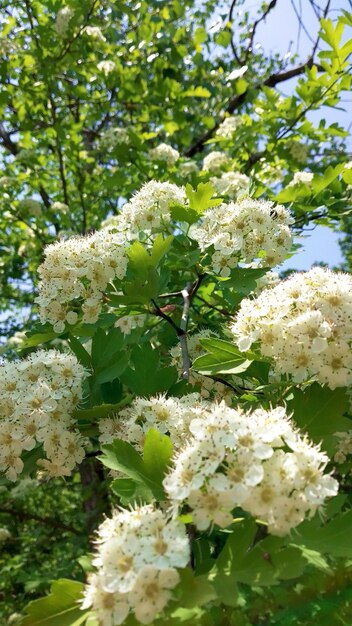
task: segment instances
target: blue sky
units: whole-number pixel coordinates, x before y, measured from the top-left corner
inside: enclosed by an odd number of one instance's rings
[[[259,26],[257,32],[257,41],[265,49],[285,55],[291,47],[292,52],[298,52],[302,60],[306,59],[310,54],[313,45],[310,39],[318,32],[317,20],[309,0],[279,0],[276,7],[268,17],[266,21]],[[310,268],[313,263],[322,261],[332,266],[340,264],[343,259],[338,243],[342,235],[322,226],[318,226],[313,230],[306,233],[304,238],[298,241],[304,246],[297,254],[286,262],[280,269],[294,268],[302,270]],[[312,121],[319,123],[320,118],[325,118],[329,123],[338,122],[347,129],[352,124],[352,95],[347,94],[343,105],[347,110],[342,111],[325,107],[319,112],[312,112],[309,117]],[[332,0],[330,6],[332,20],[340,13],[342,9],[351,10],[351,3],[347,0]],[[283,92],[289,94],[295,86],[297,78],[283,84]],[[298,10],[302,9],[302,19],[307,32],[300,28],[293,6]],[[245,9],[255,8],[259,3],[250,1],[245,3]],[[323,6],[323,0],[318,3]],[[347,36],[352,36],[351,31]]]

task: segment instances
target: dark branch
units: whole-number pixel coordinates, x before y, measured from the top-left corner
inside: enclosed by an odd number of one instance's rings
[[[43,517],[38,515],[7,507],[0,507],[0,514],[7,514],[13,517],[17,517],[21,520],[30,520],[35,521],[41,524],[66,531],[80,536],[80,532],[75,528],[70,525],[65,524],[55,519],[47,517]]]
[[[292,69],[270,75],[267,79],[260,83],[254,84],[254,89],[258,91],[266,87],[274,87],[279,84],[304,73],[307,68],[309,69],[314,65],[316,65],[319,70],[323,71],[320,65],[315,64],[312,58],[311,56],[306,62],[299,65]],[[226,116],[222,116],[216,123],[214,127],[195,140],[193,144],[184,151],[185,156],[190,157],[203,150],[206,142],[211,138],[224,120]],[[237,95],[230,99],[225,108],[225,112],[228,114],[232,114],[246,101],[249,89],[247,89],[243,94]]]

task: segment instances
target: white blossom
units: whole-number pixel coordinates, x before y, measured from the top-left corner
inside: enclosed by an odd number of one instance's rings
[[[156,161],[164,161],[167,165],[172,166],[177,162],[180,156],[179,152],[171,146],[164,143],[160,143],[156,148],[149,150],[149,156],[151,160]]]
[[[81,303],[83,314],[83,321],[87,323],[96,323],[102,308],[102,295],[111,281],[124,279],[127,267],[127,257],[123,234],[109,232],[105,230],[86,237],[75,237],[52,244],[44,248],[45,259],[38,270],[40,276],[39,295],[36,299],[39,309],[42,323],[48,322],[52,324],[55,332],[60,333],[64,331],[66,324],[75,324],[78,318],[76,309],[77,303]]]
[[[314,174],[310,172],[302,171],[301,172],[297,172],[295,173],[293,178],[290,182],[288,186],[294,186],[298,184],[308,184],[313,180]]]
[[[220,125],[216,132],[216,135],[223,138],[232,138],[240,127],[242,126],[243,122],[241,116],[230,116],[226,118]]]
[[[249,178],[245,175],[238,172],[225,172],[219,177],[212,177],[210,181],[218,193],[223,196],[226,195],[233,199],[237,199],[239,195],[248,189],[249,183]]]
[[[54,25],[54,28],[57,34],[63,37],[66,33],[69,27],[70,22],[74,14],[73,9],[67,6],[65,6],[58,11]]]
[[[208,210],[204,213],[201,223],[193,225],[190,229],[189,236],[197,241],[202,251],[212,246],[214,250],[211,263],[213,272],[221,276],[226,277],[230,275],[231,267],[235,267],[239,261],[249,263],[256,261],[258,266],[273,267],[284,259],[292,244],[292,238],[289,226],[293,221],[288,212],[282,205],[275,205],[271,202],[246,198],[237,203],[222,204]]]
[[[100,62],[97,65],[98,70],[100,71],[106,76],[113,72],[116,67],[116,64],[111,60],[104,60]]]
[[[212,172],[217,173],[221,170],[223,166],[228,165],[229,161],[229,157],[223,152],[217,151],[212,151],[204,158],[203,163],[203,168],[202,166],[203,171],[208,171]]]
[[[57,476],[70,475],[75,466],[82,461],[85,455],[85,439],[74,429],[75,421],[70,415],[82,398],[82,382],[86,374],[85,370],[74,355],[62,353],[56,350],[40,350],[21,361],[7,362],[0,370],[0,410],[3,418],[0,422],[0,468],[9,480],[15,481],[23,469],[22,452],[30,450],[41,443],[48,459],[41,459],[38,463],[48,474]]]
[[[326,384],[331,388],[350,385],[352,381],[352,279],[350,275],[341,273],[334,273],[329,270],[317,267],[307,272],[294,275],[270,289],[262,291],[256,299],[244,299],[231,329],[235,336],[238,347],[245,352],[253,342],[258,341],[262,355],[273,359],[275,373],[289,375],[296,383],[313,377],[322,384]]]
[[[82,608],[93,608],[102,626],[114,626],[122,623],[131,610],[138,621],[147,625],[162,611],[172,596],[172,590],[179,582],[178,568],[186,567],[190,557],[189,543],[185,528],[179,521],[170,519],[150,504],[130,510],[115,511],[112,518],[105,520],[98,529],[97,553],[92,563],[97,571],[92,575],[86,588]]]
[[[203,402],[198,404],[198,416],[189,422],[187,442],[181,449],[177,450],[174,459],[174,466],[166,476],[163,483],[176,515],[184,505],[191,509],[193,522],[199,530],[205,530],[215,524],[223,528],[232,524],[232,511],[238,506],[267,523],[271,534],[284,535],[324,504],[326,499],[337,494],[338,483],[331,476],[323,473],[329,458],[316,446],[312,446],[307,439],[299,435],[282,407],[270,410],[258,409],[251,413],[245,413],[240,409],[229,408],[223,403]]]

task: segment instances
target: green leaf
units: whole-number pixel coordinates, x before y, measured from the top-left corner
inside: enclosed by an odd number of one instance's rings
[[[319,443],[324,436],[340,431],[345,431],[351,429],[352,421],[342,416],[348,408],[348,397],[344,388],[339,388],[332,390],[327,387],[322,387],[317,383],[315,383],[304,390],[296,389],[293,390],[293,399],[288,402],[288,412],[293,411],[293,418],[299,428],[307,432],[314,442]]]
[[[337,516],[326,524],[322,525],[318,517],[315,518],[311,521],[304,522],[295,530],[295,544],[299,546],[302,545],[312,550],[335,557],[352,558],[352,545],[348,538],[350,535],[352,524],[352,509]]]
[[[211,583],[206,576],[195,576],[191,569],[179,569],[180,579],[181,579],[177,589],[180,593],[180,596],[178,600],[179,605],[186,608],[191,608],[204,605],[216,598],[216,593]]]
[[[33,335],[32,335],[25,340],[21,344],[20,348],[21,350],[37,346],[37,345],[46,343],[51,340],[57,338],[58,335],[54,332],[47,332],[45,333],[40,333]]]
[[[114,481],[113,486],[114,491],[125,498],[129,499],[138,495],[139,498],[148,502],[152,500],[153,496],[160,501],[165,499],[165,496],[162,484],[163,479],[169,467],[172,451],[172,445],[170,439],[165,436],[161,436],[158,431],[152,429],[146,434],[143,459],[132,445],[123,440],[117,439],[111,444],[108,444],[102,447],[103,454],[100,458],[101,462],[111,469],[117,470],[122,472],[136,483],[133,491],[132,481],[120,483],[122,479],[117,479],[119,482]]]
[[[189,201],[189,207],[193,210],[199,215],[203,214],[205,210],[212,206],[216,206],[222,202],[222,200],[217,198],[212,197],[215,191],[215,189],[210,182],[198,184],[196,192],[189,183],[186,186],[186,195]]]
[[[173,449],[172,443],[169,437],[163,435],[157,430],[152,428],[147,433],[144,443],[143,457],[144,465],[149,477],[157,484],[159,484],[161,493],[163,493],[163,489],[162,482],[170,466]]]
[[[209,353],[196,358],[191,368],[202,374],[207,375],[217,374],[221,373],[234,374],[245,372],[251,364],[253,360],[248,360],[238,349],[234,344],[220,339],[201,339],[200,343]]]
[[[198,86],[187,90],[183,92],[183,97],[194,97],[205,98],[209,98],[211,95],[210,91],[204,87],[200,86]]]
[[[256,281],[263,276],[269,271],[268,268],[251,269],[241,268],[234,268],[231,272],[231,278],[224,283],[226,290],[230,285],[237,292],[244,295],[247,295],[257,287]]]
[[[29,603],[26,608],[27,613],[20,625],[24,626],[78,626],[86,621],[89,612],[81,610],[78,603],[81,598],[84,587],[83,583],[65,579],[60,579],[52,583],[50,594],[46,597],[35,600]]]
[[[323,176],[319,176],[315,175],[311,183],[312,188],[315,194],[316,195],[331,184],[339,175],[344,169],[344,165],[345,164],[341,163],[334,167],[329,166],[326,170]]]
[[[169,250],[173,241],[174,237],[171,235],[164,238],[160,232],[156,237],[153,244],[151,251],[150,259],[153,266],[157,267],[161,260]]]
[[[345,182],[349,185],[351,185],[352,183],[352,169],[345,169],[342,174],[342,177]]]
[[[152,348],[150,344],[144,344],[133,347],[131,358],[131,366],[122,374],[121,379],[135,394],[143,396],[149,396],[159,392],[167,391],[177,381],[177,370],[173,367],[167,367],[159,364],[159,351]]]
[[[190,224],[196,223],[199,219],[199,214],[192,209],[186,206],[175,205],[170,208],[171,216],[174,221],[183,222]]]
[[[134,241],[130,246],[127,251],[129,259],[129,265],[133,272],[139,277],[146,280],[147,275],[147,271],[151,264],[151,259],[145,247],[142,243],[138,241]]]
[[[129,355],[128,351],[122,349],[124,342],[124,337],[122,332],[117,328],[112,328],[106,334],[103,329],[99,328],[94,335],[92,342],[92,354],[91,358],[94,370],[94,379],[96,383],[101,384],[114,380],[126,369],[129,359]]]
[[[119,298],[119,303],[130,304],[148,304],[153,299],[157,298],[160,282],[160,278],[158,273],[155,268],[148,267],[144,278],[140,277],[125,283],[124,288],[126,296],[123,298]],[[113,298],[111,298],[112,302]]]
[[[94,369],[98,369],[106,367],[106,364],[111,362],[115,356],[121,349],[124,343],[124,337],[122,332],[117,328],[110,329],[107,333],[101,328],[99,328],[93,337],[91,354],[92,362]]]
[[[68,338],[68,342],[71,349],[76,356],[78,360],[82,365],[88,369],[92,368],[91,358],[90,354],[86,350],[79,340],[74,337],[70,332]]]
[[[114,362],[103,369],[97,372],[95,378],[96,382],[100,384],[105,383],[112,381],[121,375],[125,370],[128,364],[129,360],[129,354],[127,351],[115,356]]]

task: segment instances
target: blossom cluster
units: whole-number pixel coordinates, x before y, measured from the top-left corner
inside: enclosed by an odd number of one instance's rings
[[[226,118],[220,125],[216,132],[216,135],[222,138],[232,138],[240,127],[244,124],[241,116],[237,116],[233,115],[235,116],[230,116]]]
[[[101,444],[110,443],[116,438],[125,440],[133,444],[137,450],[142,451],[145,436],[148,430],[155,427],[160,433],[169,435],[175,449],[179,449],[183,444],[185,439],[189,434],[188,424],[197,416],[202,398],[198,393],[192,393],[179,398],[162,395],[148,399],[139,397],[135,398],[130,406],[122,409],[115,418],[102,418],[98,423],[100,434],[99,440]]]
[[[38,269],[40,277],[39,294],[36,300],[39,306],[41,323],[48,322],[52,324],[55,332],[60,333],[64,331],[66,323],[75,324],[78,319],[77,308],[81,306],[83,313],[83,321],[87,323],[96,323],[102,308],[102,295],[111,281],[124,278],[127,267],[127,259],[125,243],[123,234],[105,230],[86,237],[75,237],[65,241],[60,241],[45,247],[45,259]]]
[[[106,76],[116,69],[116,67],[115,63],[111,60],[104,60],[100,62],[97,65],[98,70],[102,72]]]
[[[54,29],[59,36],[65,36],[66,33],[69,27],[70,22],[75,12],[69,6],[64,6],[58,11],[54,25]]]
[[[302,171],[295,173],[293,178],[291,182],[290,182],[288,186],[294,186],[298,184],[309,184],[313,180],[314,174],[310,172]]]
[[[100,144],[103,149],[111,150],[115,148],[116,146],[121,145],[128,144],[130,140],[128,132],[125,128],[115,127],[111,127],[102,133],[100,140]]]
[[[335,461],[340,464],[345,463],[348,459],[352,460],[352,430],[345,432],[337,432],[333,434],[337,439],[336,451],[334,457]]]
[[[164,478],[164,487],[177,515],[185,504],[191,511],[193,524],[202,531],[215,524],[223,528],[229,526],[233,520],[232,510],[238,506],[252,515],[267,523],[269,532],[282,537],[309,516],[313,515],[328,497],[336,495],[338,487],[337,481],[324,472],[328,457],[296,432],[283,407],[267,410],[260,408],[250,414],[228,407],[222,402],[218,404],[202,401],[196,409],[197,416],[189,423],[188,429],[191,434],[183,448],[176,453],[173,468]]]
[[[249,184],[249,178],[244,174],[237,172],[225,172],[219,177],[214,177],[210,178],[210,181],[217,192],[218,193],[223,196],[228,196],[233,199],[237,199],[238,196],[245,191],[248,190]]]
[[[151,160],[156,161],[164,161],[167,165],[172,166],[177,162],[180,156],[179,152],[169,145],[164,143],[160,143],[156,148],[149,150],[149,156]]]
[[[151,623],[164,608],[172,597],[172,589],[176,587],[180,579],[177,569],[185,567],[190,559],[189,543],[184,526],[178,521],[169,519],[159,510],[149,504],[132,510],[115,511],[111,519],[106,519],[98,528],[97,553],[92,564],[97,568],[97,572],[91,575],[85,591],[85,597],[82,605],[83,609],[92,607],[97,616],[101,626],[116,626],[123,623],[131,611],[137,620],[145,625]]]
[[[208,171],[218,173],[224,166],[229,164],[229,157],[223,152],[217,151],[213,151],[206,155],[203,161],[203,165],[202,167],[203,171]]]
[[[15,481],[22,471],[24,466],[21,456],[23,452],[31,450],[38,444],[42,445],[47,458],[39,460],[38,464],[48,475],[55,476],[70,475],[76,463],[80,463],[84,457],[84,440],[78,431],[74,429],[74,420],[71,414],[82,398],[82,382],[86,372],[74,355],[62,353],[56,350],[40,350],[21,361],[9,362],[0,368],[0,410],[2,418],[0,425],[0,469],[10,481]]]
[[[213,245],[214,251],[211,258],[212,271],[225,277],[230,276],[231,268],[236,267],[239,261],[250,263],[257,260],[260,266],[267,267],[273,267],[284,259],[292,244],[292,239],[289,226],[293,221],[285,207],[281,205],[275,205],[271,202],[246,198],[237,203],[222,204],[214,208],[208,209],[202,217],[202,222],[191,227],[189,236],[197,241],[202,251]]]
[[[149,234],[162,229],[169,230],[171,219],[170,209],[172,205],[185,205],[186,196],[184,188],[167,182],[159,182],[152,180],[147,183],[123,206],[120,214],[108,222],[106,228],[115,232],[124,233],[124,237],[130,240],[137,238],[140,231]]]
[[[239,311],[231,329],[235,336],[239,350],[247,351],[254,342],[258,341],[262,355],[273,359],[276,374],[287,374],[297,383],[312,377],[333,389],[342,386],[349,386],[352,382],[352,278],[349,274],[337,273],[318,267],[307,272],[294,275],[269,290],[265,290],[255,299],[246,299],[242,301]]]

